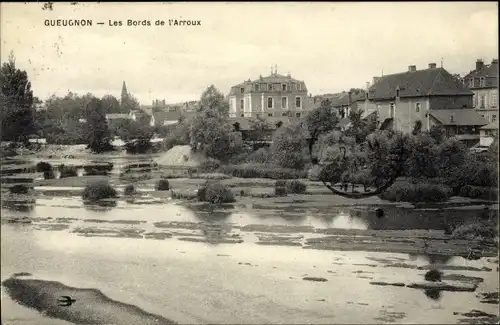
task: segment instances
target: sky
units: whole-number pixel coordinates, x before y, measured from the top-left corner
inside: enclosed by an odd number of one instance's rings
[[[81,94],[90,92],[98,96],[109,94],[119,97],[123,80],[130,92],[143,104],[150,104],[155,98],[173,103],[198,99],[205,88],[213,84],[226,95],[235,84],[270,74],[271,66],[277,65],[277,71],[303,81],[312,95],[337,92],[354,88],[362,88],[376,76],[407,71],[409,64],[423,70],[431,62],[441,65],[450,72],[463,74],[473,70],[478,57],[489,63],[498,56],[498,6],[496,2],[439,2],[373,3],[369,2],[301,3],[296,2],[224,3],[76,3],[54,3],[51,10],[42,10],[43,3],[2,3],[0,7],[1,62],[5,62],[10,52],[14,52],[17,67],[27,71],[35,95],[44,100],[53,94],[63,96],[69,92]],[[45,26],[46,19],[92,19],[92,27]],[[168,26],[169,19],[200,21],[202,26]],[[128,19],[151,21],[152,26],[125,26]],[[123,21],[123,26],[109,26],[109,21]],[[165,20],[166,26],[154,26],[156,20]]]

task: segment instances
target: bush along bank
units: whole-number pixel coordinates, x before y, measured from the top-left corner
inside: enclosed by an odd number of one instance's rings
[[[379,197],[384,200],[395,202],[423,203],[428,202],[428,203],[435,202],[443,202],[448,200],[452,194],[452,189],[446,185],[438,184],[419,183],[415,184],[407,182],[399,182],[394,184],[385,191],[380,194]]]
[[[217,170],[222,173],[230,175],[234,177],[245,178],[264,178],[280,180],[285,179],[292,179],[307,178],[307,172],[303,170],[300,170],[288,168],[284,168],[276,166],[272,166],[264,164],[243,164],[239,165],[223,165]]]

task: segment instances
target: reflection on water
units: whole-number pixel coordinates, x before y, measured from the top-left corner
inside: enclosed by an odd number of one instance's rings
[[[425,295],[430,299],[433,300],[437,301],[441,299],[441,291],[436,289],[426,289],[428,290],[424,290]]]
[[[36,201],[35,199],[3,199],[2,202],[2,206],[1,204],[2,209],[5,209],[13,211],[28,213],[33,211],[35,207]]]

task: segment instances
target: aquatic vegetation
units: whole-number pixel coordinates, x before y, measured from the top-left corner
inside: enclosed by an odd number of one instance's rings
[[[166,179],[160,179],[156,185],[156,190],[159,191],[168,191],[170,189],[170,185],[168,180]]]
[[[484,243],[496,243],[498,235],[498,230],[494,223],[490,221],[479,221],[477,222],[473,222],[461,225],[453,230],[452,237],[456,239],[478,240]]]
[[[28,194],[29,192],[29,188],[27,185],[21,184],[16,184],[11,187],[10,188],[10,192],[13,194]]]
[[[60,174],[60,178],[73,177],[74,177],[78,176],[77,171],[77,169],[73,166],[65,166],[64,164],[59,166]]]
[[[208,202],[216,204],[221,203],[231,203],[235,201],[234,195],[231,190],[227,187],[216,181],[208,181],[198,190],[197,194],[198,200],[204,202]]]
[[[286,181],[286,186],[288,190],[290,193],[301,194],[305,193],[306,191],[307,186],[303,182],[296,180]]]
[[[441,281],[442,276],[442,272],[441,272],[438,270],[433,269],[426,272],[425,276],[425,280],[428,281],[434,282]]]
[[[133,195],[135,195],[137,192],[135,186],[133,184],[129,184],[125,187],[124,191],[124,195],[128,196]]]
[[[53,170],[53,168],[51,164],[50,163],[41,161],[36,164],[36,171],[39,172],[47,172]]]
[[[290,179],[307,178],[307,172],[303,170],[299,170],[288,168],[283,168],[278,166],[274,166],[265,164],[241,164],[239,165],[225,165],[220,167],[218,171],[235,177],[246,178],[257,178],[282,179]]]
[[[276,180],[274,192],[276,196],[286,196],[288,192],[287,190],[287,186],[286,181],[282,180],[278,180],[277,182]]]
[[[90,184],[86,186],[82,194],[82,199],[88,201],[97,201],[102,199],[117,198],[117,191],[106,181],[99,181]]]

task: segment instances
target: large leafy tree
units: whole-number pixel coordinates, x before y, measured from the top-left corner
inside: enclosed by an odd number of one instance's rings
[[[243,144],[241,138],[237,133],[233,132],[228,119],[228,105],[224,98],[223,94],[215,88],[212,84],[202,94],[197,112],[194,118],[189,122],[190,138],[191,146],[193,150],[202,152],[209,157],[221,160],[226,160],[232,155],[240,151]]]
[[[310,112],[307,116],[306,120],[307,130],[309,134],[308,144],[309,152],[311,153],[311,157],[313,161],[317,161],[317,159],[313,153],[313,147],[318,141],[321,135],[324,135],[334,130],[338,124],[339,120],[334,111],[333,103],[327,99],[322,101],[319,107]]]
[[[305,165],[304,157],[302,153],[306,143],[306,139],[304,135],[304,129],[298,124],[279,128],[273,135],[273,141],[270,149],[273,163],[282,167],[287,168],[302,169]]]
[[[110,144],[110,134],[106,118],[106,114],[100,99],[94,97],[85,107],[84,111],[84,115],[86,120],[87,136],[88,142],[88,147],[93,151],[98,153],[110,150],[113,148]]]
[[[117,113],[121,112],[120,108],[120,104],[117,98],[111,95],[106,95],[102,97],[102,104],[104,109],[107,114]]]
[[[31,83],[28,78],[27,72],[16,68],[15,55],[11,52],[7,62],[3,63],[0,72],[0,86],[1,90],[0,105],[0,116],[2,129],[1,132],[2,140],[15,141],[21,141],[27,143],[30,135],[36,132],[36,126],[34,118],[35,113],[33,92],[31,88]]]
[[[251,131],[249,134],[249,138],[244,140],[255,141],[262,140],[266,138],[267,136],[272,134],[272,132],[273,128],[269,122],[265,120],[265,118],[259,116],[255,118],[254,118],[249,121],[250,123]]]
[[[223,93],[218,90],[214,85],[210,85],[202,94],[200,100],[200,104],[197,108],[197,112],[208,111],[212,111],[216,112],[216,114],[228,117],[229,113],[229,105],[225,98]]]

